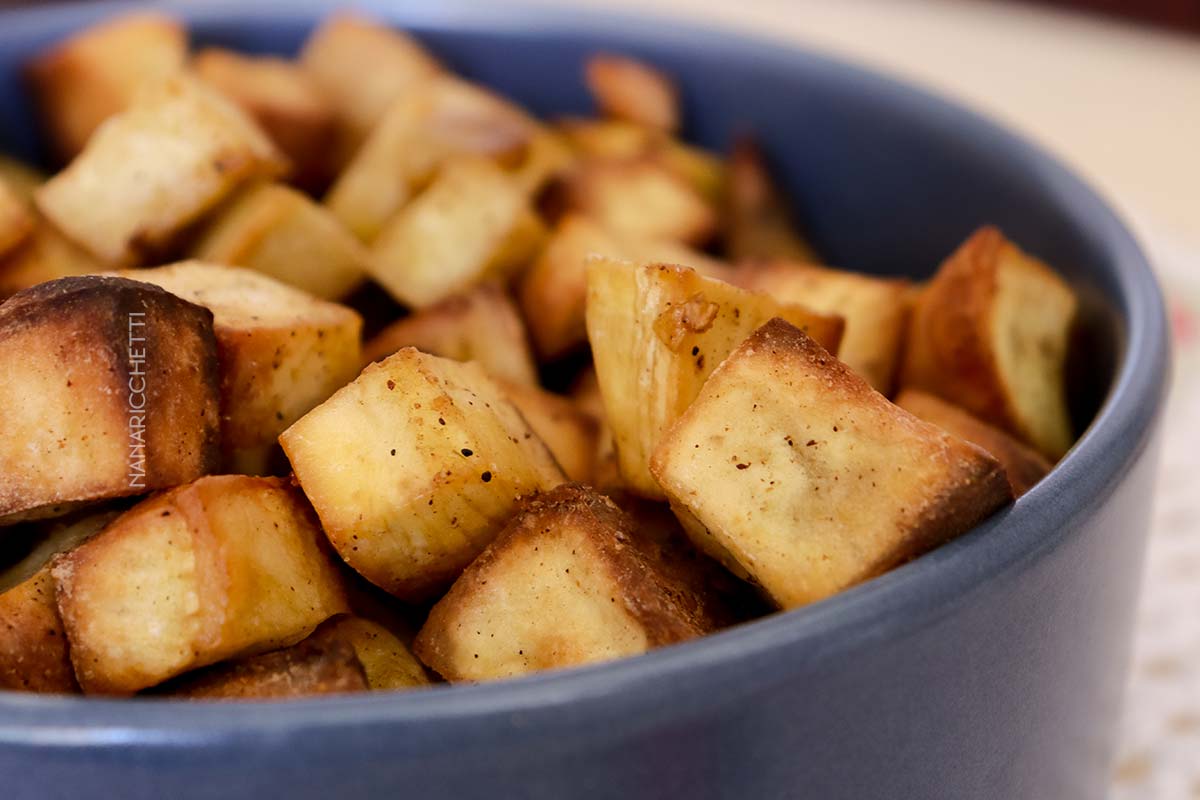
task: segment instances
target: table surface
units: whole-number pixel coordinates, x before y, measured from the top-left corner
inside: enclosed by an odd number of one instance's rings
[[[1181,800],[1200,796],[1200,493],[1193,491],[1200,464],[1200,284],[1200,39],[1060,11],[980,2],[853,0],[835,3],[812,0],[570,0],[578,4],[693,21],[799,43],[900,76],[980,110],[1039,142],[1090,180],[1128,220],[1147,249],[1164,285],[1175,323],[1176,365],[1161,483],[1158,492],[1120,757],[1114,778],[1113,800]]]

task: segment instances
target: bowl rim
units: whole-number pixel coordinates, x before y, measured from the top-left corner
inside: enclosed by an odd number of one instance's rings
[[[583,29],[646,48],[683,45],[782,70],[798,68],[848,84],[887,102],[914,106],[1003,154],[1004,160],[1036,177],[1078,226],[1110,255],[1117,307],[1126,325],[1112,385],[1094,420],[1064,459],[1028,494],[966,535],[898,569],[811,606],[772,615],[709,636],[612,662],[479,685],[440,685],[422,691],[233,704],[137,698],[107,699],[0,692],[0,745],[47,748],[126,746],[173,748],[220,740],[266,738],[354,727],[419,725],[429,738],[464,732],[463,722],[483,731],[488,719],[503,720],[519,739],[551,737],[586,720],[593,736],[603,736],[619,718],[627,735],[631,726],[654,724],[647,708],[673,706],[676,719],[738,700],[751,662],[757,690],[886,639],[902,638],[946,615],[1005,574],[1025,569],[1068,539],[1095,500],[1109,494],[1146,447],[1166,395],[1170,340],[1161,292],[1148,262],[1126,226],[1096,192],[1051,156],[1003,126],[953,102],[899,80],[803,47],[740,31],[730,32],[661,17],[648,27],[643,16],[576,8],[476,5],[465,0],[397,5],[370,0],[355,7],[405,27],[453,32],[526,31],[550,37]],[[179,0],[157,8],[200,25],[281,18],[321,18],[330,8],[318,0],[270,0],[252,6],[228,1]],[[117,12],[147,8],[127,1],[0,11],[0,47],[33,36],[74,28]]]

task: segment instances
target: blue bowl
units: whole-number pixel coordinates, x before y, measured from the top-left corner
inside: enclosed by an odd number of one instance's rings
[[[976,225],[992,223],[1064,272],[1085,298],[1085,346],[1072,382],[1083,437],[1052,474],[1012,507],[957,541],[876,580],[821,603],[627,661],[489,685],[437,688],[424,692],[243,705],[190,705],[166,701],[115,701],[0,694],[0,795],[7,797],[234,798],[238,797],[603,798],[1075,798],[1104,796],[1120,707],[1156,465],[1155,448],[1168,371],[1168,335],[1161,295],[1144,257],[1126,229],[1091,189],[1045,154],[986,120],[904,85],[810,53],[726,34],[573,11],[490,9],[480,6],[427,2],[366,7],[419,35],[453,66],[544,113],[586,112],[580,60],[602,48],[643,56],[679,77],[686,101],[689,136],[720,148],[740,129],[761,133],[821,250],[839,265],[876,272],[926,276]],[[0,13],[0,128],[10,150],[33,156],[38,142],[19,77],[20,65],[42,45],[124,7],[100,3]],[[304,2],[270,5],[174,4],[193,23],[197,39],[255,51],[293,53],[324,8]]]

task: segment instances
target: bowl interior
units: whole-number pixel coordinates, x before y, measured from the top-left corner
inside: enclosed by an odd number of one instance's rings
[[[1078,428],[1084,430],[1115,386],[1127,386],[1126,408],[1105,410],[1114,438],[1148,422],[1136,404],[1156,405],[1162,377],[1162,314],[1152,277],[1126,231],[1097,198],[1061,167],[1012,135],[950,104],[881,77],[811,54],[713,32],[639,24],[607,15],[433,4],[398,7],[380,2],[373,11],[413,32],[457,70],[513,97],[541,115],[591,112],[582,80],[582,59],[599,50],[641,55],[676,76],[684,94],[687,139],[722,150],[739,131],[758,134],[817,246],[834,265],[881,274],[926,277],[974,228],[989,222],[1066,275],[1084,298],[1072,396]],[[649,678],[696,661],[747,657],[785,639],[839,634],[833,627],[855,618],[883,619],[888,601],[920,594],[927,611],[936,584],[964,591],[986,571],[1020,558],[1037,531],[999,543],[973,534],[935,555],[830,601],[737,630],[621,664],[582,671],[613,676],[589,685],[600,696],[622,679]],[[40,155],[32,111],[21,80],[21,65],[44,45],[113,11],[114,5],[99,4],[12,15],[0,27],[0,148],[31,159]],[[182,3],[174,8],[191,19],[194,41],[254,52],[293,54],[324,9],[319,3],[255,7]],[[1106,447],[1095,427],[1067,461],[1081,464],[1070,476],[1053,475],[989,528],[1037,513],[1053,525],[1048,498],[1070,482],[1076,492],[1095,491],[1105,482],[1098,476],[1084,489],[1083,446]],[[524,696],[574,677],[558,675],[531,678]],[[478,712],[492,698],[504,705],[488,687],[467,688]],[[365,714],[380,701],[344,701]],[[539,698],[559,703],[568,695],[543,692]],[[429,704],[415,696],[408,707],[429,710]],[[572,691],[587,693],[579,680]]]

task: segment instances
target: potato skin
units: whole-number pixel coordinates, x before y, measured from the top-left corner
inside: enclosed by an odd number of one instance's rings
[[[67,633],[77,678],[86,693],[130,694],[200,666],[295,644],[330,616],[348,610],[344,589],[310,506],[291,484],[281,479],[214,475],[146,500],[117,519],[97,536],[58,559],[51,570],[58,590],[57,603]]]
[[[199,700],[277,700],[361,692],[368,690],[365,671],[350,643],[335,640],[315,641],[310,638],[294,646],[247,658],[215,665],[187,674],[153,690],[154,695]]]
[[[772,320],[753,334],[718,367],[691,406],[660,441],[649,467],[672,501],[699,525],[684,525],[703,550],[706,534],[781,607],[792,608],[819,600],[883,572],[969,530],[1013,498],[1001,464],[983,450],[922,421],[890,403],[804,333],[782,320]]]
[[[18,293],[0,306],[0,402],[6,410],[6,436],[0,439],[0,516],[33,518],[53,506],[134,495],[182,484],[214,470],[219,462],[219,426],[217,359],[211,312],[147,284],[106,276],[63,278]],[[134,452],[131,434],[134,417],[142,426],[143,450]],[[143,469],[133,476],[135,459]],[[130,342],[132,333],[146,341]]]
[[[508,526],[455,583],[445,597],[434,606],[414,645],[417,656],[450,681],[500,679],[539,670],[572,666],[639,652],[702,635],[717,628],[708,600],[677,579],[635,535],[631,521],[610,500],[579,484],[565,484],[543,495],[527,499]],[[561,561],[567,567],[551,572],[544,565]]]

